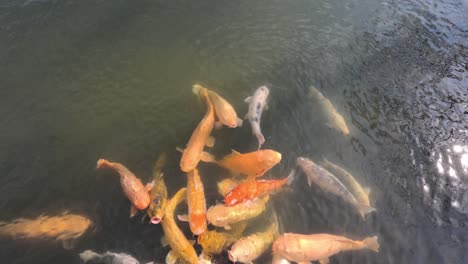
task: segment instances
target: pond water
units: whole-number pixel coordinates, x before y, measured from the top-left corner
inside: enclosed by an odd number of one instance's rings
[[[77,254],[85,250],[125,252],[144,262],[163,262],[169,249],[161,247],[162,227],[141,223],[140,218],[128,219],[129,203],[122,192],[116,175],[95,170],[96,161],[102,157],[123,163],[145,182],[151,177],[151,169],[159,154],[165,151],[170,157],[166,177],[170,197],[187,182],[178,168],[180,154],[175,151],[175,146],[184,146],[205,109],[191,92],[191,86],[198,81],[215,90],[233,104],[241,117],[248,111],[243,100],[262,84],[271,89],[269,108],[262,117],[262,127],[266,140],[264,147],[282,152],[283,159],[267,178],[287,175],[299,155],[318,160],[323,156],[349,170],[358,180],[371,189],[371,203],[378,209],[363,221],[350,206],[338,199],[307,185],[302,173],[287,191],[278,193],[273,198],[283,232],[337,234],[359,239],[373,235],[379,236],[380,253],[365,251],[341,253],[331,258],[331,263],[468,263],[468,2],[464,0],[363,0],[339,1],[335,0],[181,1],[116,1],[3,0],[0,7],[0,221],[58,214],[67,211],[88,216],[95,225],[71,250],[62,249],[61,245],[47,242],[0,240],[1,263],[81,263]],[[312,85],[322,91],[344,117],[350,128],[350,135],[346,137],[328,128],[320,117],[320,110],[305,96]],[[242,128],[215,131],[217,142],[213,152],[220,156],[233,149],[243,152],[256,150],[257,142],[246,122]],[[215,183],[221,177],[206,175],[203,179],[209,204],[217,202]],[[257,263],[269,263],[268,253]]]

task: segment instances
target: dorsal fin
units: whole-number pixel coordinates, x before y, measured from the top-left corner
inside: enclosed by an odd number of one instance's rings
[[[240,155],[241,153],[233,149],[231,149],[232,153],[233,154]]]

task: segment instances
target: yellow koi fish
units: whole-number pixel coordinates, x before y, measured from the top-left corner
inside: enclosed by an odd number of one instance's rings
[[[231,229],[230,224],[238,223],[239,222],[257,217],[260,214],[265,211],[266,205],[269,199],[269,195],[266,195],[254,201],[250,201],[238,204],[230,207],[223,204],[218,204],[209,208],[207,212],[207,218],[208,222],[215,226],[219,227],[223,227],[226,229]]]
[[[174,219],[174,213],[175,209],[182,201],[186,200],[187,195],[186,188],[182,188],[177,192],[171,200],[167,203],[165,215],[161,223],[167,242],[172,249],[167,258],[166,257],[166,262],[174,263],[177,258],[186,263],[197,263],[198,257],[191,243],[187,239],[177,225]]]
[[[349,135],[350,131],[342,115],[338,113],[338,112],[329,99],[324,96],[320,91],[313,86],[310,86],[309,96],[317,99],[320,104],[326,115],[328,121],[326,125],[339,131],[345,135]]]
[[[368,213],[376,210],[370,206],[369,195],[370,192],[368,188],[363,188],[348,171],[329,161],[324,157],[322,164],[324,168],[328,170],[336,176],[342,181],[344,185],[348,187],[350,191],[355,197],[358,202],[359,203],[369,207]]]

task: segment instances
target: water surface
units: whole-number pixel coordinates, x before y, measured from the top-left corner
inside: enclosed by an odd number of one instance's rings
[[[274,202],[284,231],[306,233],[326,232],[357,238],[378,234],[382,249],[378,254],[366,251],[340,254],[332,258],[332,263],[466,263],[468,259],[468,141],[468,2],[461,0],[356,1],[201,1],[5,1],[0,3],[0,202],[0,220],[7,221],[20,217],[33,218],[43,213],[57,214],[66,210],[87,215],[95,222],[94,230],[81,239],[74,249],[65,251],[59,244],[1,240],[0,258],[7,263],[80,263],[77,254],[84,250],[126,252],[143,261],[163,261],[168,250],[160,245],[161,227],[140,223],[140,217],[128,220],[129,205],[114,174],[95,171],[95,162],[102,157],[122,162],[145,181],[150,178],[152,165],[160,152],[167,151],[172,157],[167,169],[167,180],[170,195],[185,184],[185,177],[178,170],[179,155],[173,148],[184,145],[203,114],[204,108],[191,92],[191,85],[200,82],[216,90],[233,104],[241,117],[248,110],[243,100],[262,84],[271,87],[270,110],[263,115],[262,124],[267,147],[283,152],[283,160],[271,176],[285,175],[294,165],[295,157],[303,155],[319,161],[324,156],[346,168],[371,189],[371,201],[378,210],[364,221],[347,204],[316,189],[306,187],[304,175],[299,175],[291,191],[278,194]],[[352,134],[346,138],[325,126],[318,108],[305,96],[311,84],[321,90],[344,116]],[[242,152],[254,150],[257,144],[247,123],[242,129],[216,131],[217,145],[212,151],[220,155],[232,148]],[[208,200],[214,204],[216,175],[205,179]]]

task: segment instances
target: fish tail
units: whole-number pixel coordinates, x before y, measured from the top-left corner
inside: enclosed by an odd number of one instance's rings
[[[380,251],[379,250],[378,236],[374,236],[373,237],[369,237],[363,240],[365,247],[376,252]]]
[[[97,162],[97,166],[96,168],[98,169],[103,168],[107,168],[111,167],[111,162],[107,161],[109,160],[103,159],[99,159]]]
[[[262,146],[265,142],[265,139],[262,133],[260,132],[256,133],[255,134],[258,140],[259,145],[258,149],[262,148],[261,147],[261,144]]]
[[[295,178],[296,173],[296,169],[293,169],[290,173],[287,178],[287,185],[291,185],[293,182]]]
[[[370,206],[366,205],[360,205],[359,208],[360,215],[361,215],[363,219],[364,219],[366,215],[372,212],[376,211],[376,209]]]
[[[200,90],[204,87],[199,84],[194,84],[192,87],[192,91],[195,95],[199,95]]]

